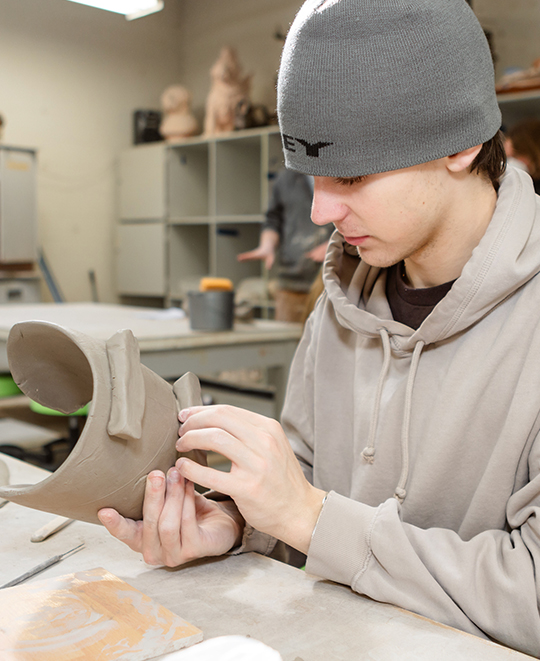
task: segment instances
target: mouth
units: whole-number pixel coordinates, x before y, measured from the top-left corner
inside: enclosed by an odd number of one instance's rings
[[[361,245],[370,238],[369,235],[363,235],[365,236],[355,237],[344,236],[345,241],[351,245],[355,246],[359,246]]]

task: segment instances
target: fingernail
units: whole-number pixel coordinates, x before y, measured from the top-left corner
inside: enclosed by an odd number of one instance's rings
[[[149,477],[150,482],[152,486],[157,488],[162,486],[163,482],[163,478],[160,476],[150,474]]]
[[[181,423],[185,422],[189,414],[190,409],[185,409],[181,410],[178,416],[179,419]]]
[[[172,483],[178,483],[180,479],[180,475],[177,469],[173,467],[169,470],[168,475],[168,480]]]

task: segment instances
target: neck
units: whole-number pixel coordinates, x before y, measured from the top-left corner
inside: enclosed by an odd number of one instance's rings
[[[474,249],[482,238],[492,218],[497,199],[497,195],[492,185],[484,180],[480,175],[469,175],[462,179],[448,197],[449,204],[444,207],[444,216],[436,234],[429,244],[404,260],[406,279],[411,287],[418,288],[434,287],[457,279],[461,274],[463,268],[471,256]]]

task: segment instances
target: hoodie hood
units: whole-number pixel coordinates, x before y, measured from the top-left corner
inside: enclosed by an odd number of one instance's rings
[[[346,243],[337,231],[333,234],[324,264],[323,275],[326,290],[340,324],[345,327],[367,337],[379,337],[385,330],[389,335],[395,352],[411,352],[420,341],[424,345],[442,341],[470,327],[527,282],[540,271],[540,223],[536,222],[540,213],[539,200],[534,191],[529,175],[511,166],[503,177],[494,214],[486,232],[449,292],[438,304],[416,331],[392,319],[385,292],[385,277],[380,277],[382,269],[369,266],[359,258],[355,248]]]

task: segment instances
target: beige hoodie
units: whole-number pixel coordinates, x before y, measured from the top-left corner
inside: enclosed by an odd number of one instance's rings
[[[488,637],[535,656],[540,655],[540,396],[540,276],[540,202],[527,175],[511,167],[502,184],[495,213],[485,235],[453,287],[416,331],[393,320],[385,294],[386,272],[363,264],[338,233],[334,234],[324,267],[325,291],[308,323],[293,363],[283,418],[284,428],[312,484],[330,492],[313,535],[306,571],[346,585],[376,600],[392,603],[471,633]]]

